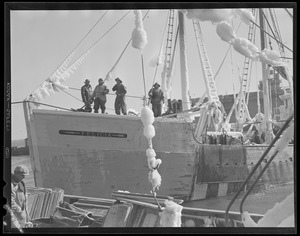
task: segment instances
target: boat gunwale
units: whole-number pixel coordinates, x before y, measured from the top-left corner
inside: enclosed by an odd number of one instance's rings
[[[141,120],[141,116],[125,115],[108,114],[94,113],[87,112],[71,111],[56,110],[38,109],[32,109],[32,114],[35,115],[51,115],[70,116],[71,113],[73,115],[71,116],[82,117],[98,117],[110,119],[113,118],[120,119],[137,120]],[[155,118],[155,122],[159,121],[160,122],[165,122],[167,121],[171,123],[187,123],[185,124],[193,123],[193,121],[187,121],[186,119],[182,118],[169,118],[165,117],[161,116],[163,117],[157,117]]]
[[[196,207],[192,207],[182,206],[183,207],[182,212],[182,217],[196,218],[199,217],[210,217],[210,216],[222,219],[224,219],[226,214],[225,210],[220,210],[208,209]],[[66,197],[70,199],[74,198],[79,200],[80,199],[99,201],[99,203],[104,204],[109,202],[112,206],[118,199],[121,202],[126,202],[132,204],[138,205],[143,207],[147,207],[154,210],[159,210],[157,205],[152,203],[140,201],[124,197],[116,197],[113,199],[96,198],[92,197],[88,197],[73,195],[65,195],[64,198]],[[229,211],[230,219],[238,221],[242,222],[241,221],[241,215],[239,212],[235,211]],[[253,220],[257,221],[263,217],[265,215],[261,214],[253,213],[249,213]],[[107,208],[106,204],[103,208]],[[164,204],[162,204],[163,206],[164,208]]]

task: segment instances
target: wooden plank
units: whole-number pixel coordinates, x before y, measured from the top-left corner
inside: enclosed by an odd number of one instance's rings
[[[133,225],[135,227],[140,227],[140,224],[144,215],[145,209],[139,206],[137,208],[137,213],[135,218],[136,220]]]
[[[120,199],[118,198],[126,199],[130,199],[138,201],[145,202],[149,203],[156,204],[156,202],[152,194],[147,194],[131,193],[119,192],[113,192],[112,195],[113,198]],[[165,200],[171,200],[178,204],[180,204],[184,201],[180,199],[174,199],[173,197],[167,196],[156,196],[157,200],[160,204],[164,204]]]
[[[147,213],[143,222],[142,227],[154,227],[156,223],[158,216],[152,213]]]
[[[125,227],[126,225],[127,219],[131,210],[133,206],[131,204],[123,203],[121,204],[112,205],[107,214],[104,222],[103,227]]]
[[[108,209],[112,206],[104,205],[96,204],[92,204],[84,203],[74,202],[73,205],[79,207],[79,208],[82,207],[87,208],[85,207],[94,208],[101,208]]]

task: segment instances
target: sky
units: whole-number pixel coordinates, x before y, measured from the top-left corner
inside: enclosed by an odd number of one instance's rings
[[[62,63],[106,11],[98,10],[50,10],[46,11],[34,10],[14,10],[10,11],[11,29],[11,103],[22,101],[37,89]],[[84,83],[84,79],[89,79],[93,88],[98,84],[98,78],[105,78],[107,74],[115,64],[125,48],[131,37],[132,32],[135,27],[135,14],[126,10],[110,10],[106,14],[78,47],[74,55],[73,61],[77,59],[98,40],[96,44],[80,66],[63,84],[69,87],[68,94],[61,91],[44,99],[43,103],[68,109],[72,108],[77,109],[83,106],[79,89]],[[155,68],[149,63],[158,57],[162,43],[166,20],[168,15],[168,10],[150,10],[143,23],[143,27],[147,34],[147,44],[143,50],[139,50],[129,45],[116,67],[116,72],[115,76],[121,78],[127,89],[127,107],[139,111],[143,108],[143,102],[141,98],[145,93],[143,82],[145,78],[147,93],[154,81],[160,83],[163,64],[159,66],[155,77]],[[221,64],[229,47],[228,43],[222,40],[216,33],[216,26],[209,21],[201,22],[201,29],[212,70],[214,74],[219,70],[216,80],[218,94],[233,94],[233,85],[237,93],[239,86],[239,77],[243,67],[244,57],[231,48],[221,68]],[[190,94],[192,98],[201,97],[206,90],[203,78],[195,36],[191,19],[185,18],[187,58]],[[293,51],[293,22],[288,14],[283,8],[278,8],[276,14],[283,43]],[[12,139],[23,139],[27,137],[23,108],[22,104],[11,104]],[[181,99],[181,88],[179,60],[176,59],[173,81],[172,99]],[[250,91],[256,91],[258,82],[261,78],[261,63],[255,62],[251,73],[255,75],[250,84]],[[231,22],[238,36],[247,38],[249,27],[243,22],[237,32],[241,19],[237,18]],[[115,95],[107,95],[107,113],[113,114]],[[129,13],[126,17],[103,37],[102,37],[125,13]],[[105,82],[110,91],[116,81]],[[285,49],[286,57],[292,58],[293,53]],[[260,41],[258,35],[255,45],[260,48]],[[277,44],[271,39],[273,48],[277,50]],[[143,17],[148,10],[142,10]],[[292,72],[292,61],[289,65]],[[293,14],[293,9],[287,10]]]

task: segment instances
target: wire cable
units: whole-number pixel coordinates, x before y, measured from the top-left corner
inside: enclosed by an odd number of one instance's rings
[[[90,33],[100,21],[106,14],[109,11],[107,10],[98,20],[86,34],[79,42],[74,48],[65,58],[62,63],[59,64],[52,74],[57,70],[58,70],[58,69],[65,61],[79,46],[83,41]],[[42,82],[38,87],[42,85],[45,82]],[[37,89],[33,90],[31,94],[36,90]]]

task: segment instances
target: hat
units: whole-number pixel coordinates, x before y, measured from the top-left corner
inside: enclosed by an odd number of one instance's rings
[[[102,81],[103,82],[105,81],[101,78],[99,78],[98,82]]]
[[[87,79],[83,82],[87,83],[85,82],[89,82],[91,81]]]
[[[152,86],[155,87],[157,85],[159,88],[160,86],[157,82]]]
[[[122,84],[122,80],[118,77],[114,80],[116,81],[120,81]]]
[[[19,165],[15,167],[14,172],[15,173],[20,173],[25,175],[29,175],[29,168],[28,170],[27,166],[23,165]]]

